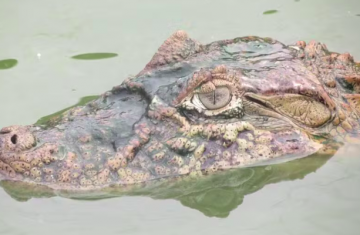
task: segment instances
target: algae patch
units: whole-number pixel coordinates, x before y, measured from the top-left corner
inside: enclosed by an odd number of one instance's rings
[[[116,57],[119,55],[115,53],[107,53],[101,52],[103,53],[89,53],[76,55],[71,57],[71,58],[79,60],[93,60],[106,59]]]
[[[18,64],[18,61],[15,59],[7,59],[3,60],[0,60],[0,70],[3,70],[12,68]]]

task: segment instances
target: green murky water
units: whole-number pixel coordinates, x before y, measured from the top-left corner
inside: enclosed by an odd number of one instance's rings
[[[190,36],[204,43],[217,40],[247,35],[255,35],[273,37],[285,43],[293,43],[297,40],[316,40],[326,43],[329,49],[338,52],[349,52],[360,61],[360,0],[254,0],[250,1],[232,0],[213,1],[207,0],[184,0],[180,1],[158,0],[147,1],[85,0],[70,1],[40,0],[25,1],[1,0],[0,5],[0,66],[6,68],[0,70],[0,126],[35,123],[42,116],[41,122],[49,121],[49,115],[81,102],[105,91],[118,84],[129,75],[138,73],[150,59],[160,44],[172,33],[178,29],[185,29]],[[225,172],[199,181],[136,190],[131,194],[115,190],[102,195],[88,195],[88,200],[67,199],[68,195],[57,196],[52,193],[35,194],[29,189],[2,184],[0,190],[0,235],[45,234],[61,235],[96,234],[257,234],[318,234],[351,235],[359,234],[360,224],[360,148],[348,145],[341,148],[334,157],[315,156],[284,164]],[[71,59],[75,55],[83,55],[88,61]],[[10,64],[4,60],[15,59],[19,64]],[[109,197],[103,200],[94,200],[99,198]],[[112,54],[95,54],[106,52]]]

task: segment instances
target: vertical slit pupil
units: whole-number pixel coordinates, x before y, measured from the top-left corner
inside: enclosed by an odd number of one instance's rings
[[[215,92],[217,91],[213,91],[213,103],[215,106],[216,102],[216,96]]]

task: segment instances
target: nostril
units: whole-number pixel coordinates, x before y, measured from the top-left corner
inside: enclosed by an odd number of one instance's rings
[[[11,137],[11,141],[14,145],[17,144],[18,138],[18,137],[16,134]]]

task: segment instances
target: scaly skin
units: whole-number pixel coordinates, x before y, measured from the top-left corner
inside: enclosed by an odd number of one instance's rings
[[[102,188],[113,185],[126,185],[152,181],[161,178],[198,177],[221,170],[267,163],[273,160],[289,160],[310,155],[316,152],[327,152],[333,148],[329,141],[356,142],[358,138],[360,107],[360,67],[349,54],[330,53],[323,44],[311,42],[307,45],[301,41],[293,46],[286,46],[272,39],[255,37],[245,37],[215,42],[205,46],[189,38],[182,30],[169,37],[144,69],[136,76],[128,79],[99,98],[82,107],[76,107],[66,112],[46,126],[11,126],[0,130],[0,179],[45,185],[54,189],[86,190]]]

